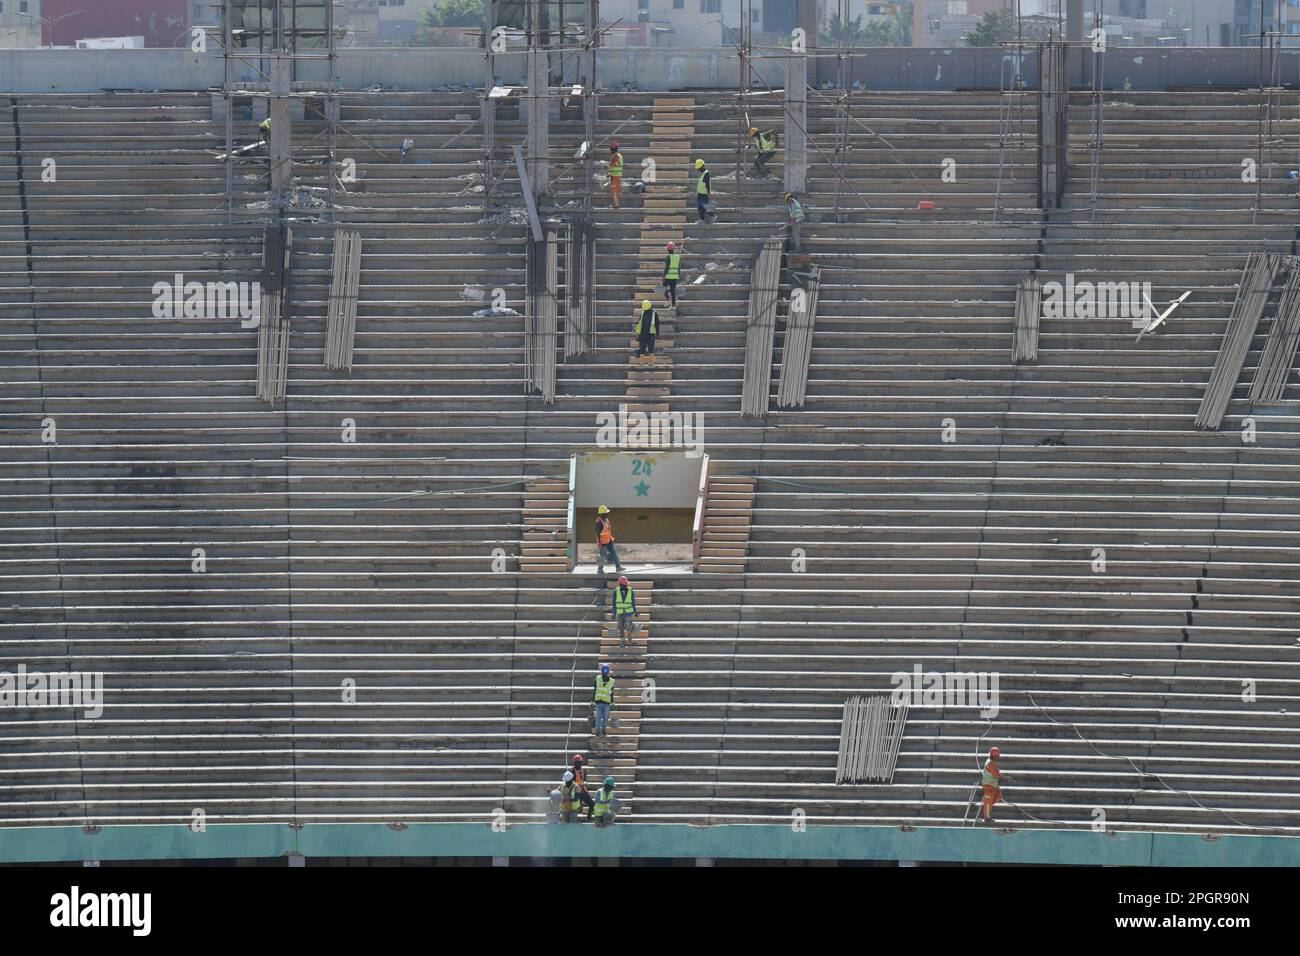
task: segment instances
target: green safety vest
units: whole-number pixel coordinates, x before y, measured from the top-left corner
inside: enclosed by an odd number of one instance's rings
[[[615,589],[616,613],[632,613],[634,608],[634,590],[629,586],[624,594],[624,590],[620,585]]]
[[[647,311],[643,310],[638,318],[635,331],[638,336],[642,334],[644,324],[646,315],[651,317],[648,334],[652,336],[657,336],[659,332],[657,310],[651,310]]]
[[[789,205],[788,211],[790,220],[797,223],[804,222],[805,216],[801,205],[797,200],[793,200]]]
[[[594,801],[594,816],[598,818],[604,816],[610,812],[610,803],[614,793],[603,787],[596,793]]]
[[[574,784],[565,785],[561,790],[561,796],[560,807],[561,811],[575,812],[580,809],[580,800],[578,796],[578,789]]]
[[[990,759],[985,762],[982,772],[982,784],[987,786],[1000,787],[999,779],[989,768],[994,762]]]
[[[612,676],[607,679],[602,675],[598,675],[595,682],[595,702],[612,703],[612,691],[615,681]]]
[[[701,170],[697,180],[696,191],[697,195],[709,195],[708,176],[708,171],[706,167],[705,169]]]
[[[668,268],[664,278],[674,280],[679,279],[680,259],[680,254],[670,252],[669,257]]]
[[[623,173],[623,157],[620,151],[612,155],[609,163],[608,172],[610,177],[621,177]]]
[[[759,133],[757,137],[758,141],[758,149],[762,152],[774,151],[775,147],[775,143],[764,133]]]
[[[269,118],[262,121],[259,125],[259,129],[263,131],[269,131],[271,127],[271,121]]]

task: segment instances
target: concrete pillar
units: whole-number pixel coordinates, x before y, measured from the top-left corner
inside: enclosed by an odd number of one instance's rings
[[[492,856],[492,867],[508,867],[510,858],[506,856]]]
[[[287,866],[293,868],[305,868],[305,856],[297,852],[290,852],[287,856]]]
[[[548,166],[549,131],[549,101],[548,54],[545,49],[530,49],[527,54],[527,147],[526,152],[528,172],[535,196],[544,192],[549,173]]]
[[[224,124],[226,118],[228,102],[224,93],[218,92],[214,92],[210,94],[211,108],[211,118],[214,123]]]
[[[786,58],[784,141],[784,191],[802,194],[806,188],[808,158],[807,153],[807,92],[808,58],[804,55],[791,55]]]
[[[270,107],[271,131],[269,147],[271,166],[271,205],[283,208],[289,204],[292,175],[291,145],[293,113],[293,99],[291,95],[291,72],[292,62],[287,51],[273,51],[270,58]]]
[[[712,858],[697,857],[694,861],[696,867],[705,867],[710,868],[714,866],[714,859]]]

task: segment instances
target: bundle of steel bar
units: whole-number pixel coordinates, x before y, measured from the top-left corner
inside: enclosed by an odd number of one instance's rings
[[[1284,257],[1276,254],[1250,253],[1245,267],[1222,342],[1195,420],[1198,429],[1218,430],[1233,393],[1252,340]]]
[[[846,699],[843,711],[835,783],[892,782],[907,716],[908,704],[905,699],[894,703],[889,695],[873,695],[868,697],[856,696]]]
[[[1017,286],[1015,305],[1015,320],[1013,336],[1012,361],[1016,363],[1024,361],[1032,362],[1037,360],[1041,299],[1041,283],[1037,277],[1029,276],[1022,280]]]
[[[273,402],[285,398],[289,344],[289,321],[287,315],[287,292],[292,243],[292,230],[282,225],[273,225],[266,228],[264,235],[259,305],[260,310],[256,396],[264,402]]]
[[[556,389],[557,304],[558,284],[558,243],[556,235],[552,229],[541,242],[528,241],[527,282],[525,305],[525,392],[541,392],[544,402],[554,403]]]
[[[1256,374],[1249,397],[1252,403],[1267,404],[1280,404],[1294,360],[1300,335],[1300,264],[1293,260]]]
[[[766,414],[770,398],[772,360],[783,241],[779,237],[765,240],[757,257],[752,275],[746,331],[746,360],[742,393],[742,416],[759,417]]]
[[[805,287],[792,292],[790,308],[782,352],[780,377],[778,386],[777,407],[802,407],[805,403],[808,372],[815,324],[820,278],[820,267],[811,265]]]
[[[339,229],[334,235],[331,284],[327,309],[327,326],[323,366],[332,369],[352,369],[361,251],[360,232]]]
[[[564,359],[580,356],[594,350],[593,292],[594,288],[594,232],[590,218],[580,218],[570,225],[565,243],[565,285],[566,315],[564,341]]]

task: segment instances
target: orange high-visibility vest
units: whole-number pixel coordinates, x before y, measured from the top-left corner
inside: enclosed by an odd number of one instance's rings
[[[609,519],[601,517],[601,528],[598,535],[598,543],[601,545],[612,543],[615,539],[612,533],[612,524]]]

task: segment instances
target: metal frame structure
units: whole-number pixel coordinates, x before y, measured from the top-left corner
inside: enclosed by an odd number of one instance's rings
[[[264,97],[268,100],[268,116],[276,100],[321,99],[328,140],[325,162],[327,206],[321,218],[331,222],[335,220],[338,93],[336,74],[336,37],[333,0],[220,0],[225,124],[225,184],[227,223],[235,222],[235,175],[234,112],[237,99]],[[291,205],[292,169],[292,130],[282,123],[279,135],[274,124],[266,147],[270,155],[268,191],[270,214],[281,218]],[[324,89],[298,89],[295,79],[297,61],[318,60],[326,63]],[[278,170],[272,143],[280,143],[279,136],[286,136],[284,151],[283,189],[275,190]],[[320,10],[319,25],[309,25],[308,10]],[[257,79],[248,82],[237,78],[237,72],[253,71]],[[256,11],[256,26],[246,26],[246,16]]]

